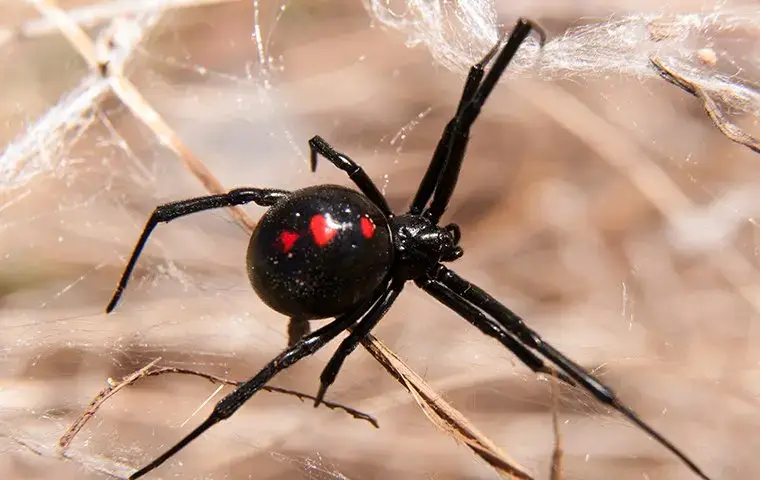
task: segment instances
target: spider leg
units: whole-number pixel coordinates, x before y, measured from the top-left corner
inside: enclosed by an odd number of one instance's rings
[[[316,171],[318,154],[323,156],[338,168],[346,172],[351,180],[359,187],[360,191],[366,195],[386,216],[393,216],[392,212],[385,198],[371,179],[358,164],[349,157],[335,150],[329,143],[319,136],[315,136],[309,140],[309,144],[311,157],[311,166],[312,172]]]
[[[550,375],[555,375],[561,380],[571,385],[577,384],[563,372],[555,370],[549,366],[538,356],[513,337],[510,333],[506,331],[471,304],[439,282],[430,278],[416,280],[417,285],[425,291],[479,329],[486,335],[494,338],[516,355],[519,360],[534,372]]]
[[[411,204],[409,213],[417,215],[421,214],[425,206],[432,195],[446,161],[450,154],[452,141],[452,135],[456,120],[462,109],[472,98],[484,75],[484,68],[490,61],[497,51],[500,44],[500,42],[493,46],[480,62],[470,68],[454,118],[447,124],[437,145],[430,163]]]
[[[486,75],[484,69],[494,55],[494,50],[488,53],[482,61],[471,68],[455,115],[446,127],[440,140],[430,164],[410,208],[410,213],[419,214],[433,195],[433,199],[426,213],[433,222],[437,223],[445,210],[456,185],[468,142],[470,129],[477,118],[482,107],[501,76],[530,32],[535,29],[539,33],[541,46],[545,40],[545,32],[534,23],[525,19],[519,19],[504,46],[495,58],[491,68]]]
[[[136,479],[141,477],[159,466],[215,424],[230,417],[271,379],[277,374],[303,358],[313,354],[343,331],[355,323],[364,313],[372,302],[366,302],[351,312],[338,317],[327,325],[304,337],[294,345],[288,348],[270,362],[253,377],[237,388],[216,404],[214,409],[207,419],[171,448],[144,467],[130,476],[130,480]]]
[[[320,377],[320,387],[313,406],[317,407],[321,403],[328,388],[334,381],[345,360],[387,312],[402,290],[405,283],[404,281],[390,282],[379,299],[351,331],[350,335],[343,340],[325,367]]]
[[[542,339],[538,333],[528,327],[521,318],[482,289],[464,279],[451,270],[439,264],[430,275],[431,279],[446,287],[457,296],[494,318],[492,324],[513,335],[526,346],[538,352],[569,376],[577,384],[593,395],[597,400],[622,414],[678,457],[696,474],[704,480],[711,480],[687,455],[646,423],[634,412],[620,401],[614,392],[591,374]],[[430,292],[437,298],[436,293]]]
[[[290,317],[288,325],[288,347],[295,345],[299,340],[310,333],[311,333],[311,326],[308,319],[301,317]]]
[[[289,192],[283,190],[250,188],[240,188],[232,190],[227,193],[194,198],[161,205],[156,208],[147,222],[135,246],[129,261],[110,301],[106,308],[106,312],[110,313],[116,306],[126,286],[137,261],[153,229],[161,222],[167,222],[194,213],[207,210],[245,204],[253,202],[261,206],[271,206],[281,199],[287,196]]]

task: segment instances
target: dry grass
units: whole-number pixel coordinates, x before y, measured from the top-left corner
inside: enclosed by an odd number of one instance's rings
[[[480,119],[449,218],[463,226],[466,255],[454,267],[524,315],[546,338],[620,391],[621,397],[719,479],[747,479],[760,475],[758,428],[758,308],[755,222],[757,155],[727,140],[710,122],[695,99],[661,81],[590,79],[583,82],[504,81]],[[285,345],[285,322],[255,299],[242,271],[246,237],[224,212],[209,213],[160,227],[119,309],[109,317],[101,313],[143,221],[157,203],[204,193],[203,187],[184,169],[177,155],[117,101],[106,94],[83,126],[35,159],[40,175],[0,196],[0,305],[4,332],[0,340],[0,477],[5,478],[103,478],[105,470],[124,475],[175,440],[205,413],[187,420],[216,387],[171,375],[149,379],[112,397],[72,443],[70,461],[55,460],[55,442],[109,378],[121,378],[159,356],[165,364],[235,378],[248,377]],[[406,206],[458,95],[462,78],[432,67],[427,51],[406,48],[398,34],[370,28],[366,13],[357,2],[316,3],[309,7],[292,5],[279,20],[273,5],[259,12],[275,68],[263,79],[251,36],[253,14],[249,1],[176,10],[164,16],[126,63],[125,77],[224,186],[263,185],[290,189],[318,182],[347,182],[341,174],[326,168],[311,176],[304,156],[306,140],[317,132],[360,161],[385,189],[394,209]],[[378,417],[379,431],[340,412],[312,408],[276,394],[261,393],[231,420],[219,425],[161,470],[161,476],[220,478],[494,478],[494,470],[430,425],[410,396],[363,351],[355,353],[328,397]],[[540,478],[549,478],[554,441],[551,384],[530,374],[505,351],[412,287],[374,333],[497,445]],[[639,431],[600,407],[582,392],[560,387],[559,410],[565,479],[693,478],[687,470]],[[1,140],[10,142],[89,73],[86,64],[61,36],[48,34],[4,43],[3,89]],[[275,385],[312,392],[330,348],[276,378]],[[542,16],[557,34],[580,14],[566,7]],[[7,7],[6,26],[23,25],[35,12]]]

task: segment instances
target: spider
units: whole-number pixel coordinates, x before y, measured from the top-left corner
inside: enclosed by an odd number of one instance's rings
[[[275,375],[325,346],[343,331],[350,330],[324,368],[315,406],[319,405],[347,357],[384,316],[409,280],[509,350],[535,373],[557,374],[564,383],[585,389],[601,403],[616,410],[673,453],[701,479],[710,479],[689,457],[621,402],[612,390],[544,340],[524,323],[523,319],[483,290],[442,264],[461,258],[460,229],[456,224],[438,225],[457,183],[471,129],[490,93],[528,35],[535,29],[543,46],[546,37],[542,29],[529,20],[519,19],[506,42],[499,41],[480,62],[470,68],[455,114],[446,126],[407,213],[395,215],[375,184],[358,164],[317,135],[309,141],[311,170],[315,172],[319,155],[346,173],[360,191],[336,185],[311,186],[293,192],[263,188],[237,188],[226,193],[184,200],[157,207],[145,225],[106,311],[111,312],[118,302],[147,239],[157,224],[202,211],[251,203],[268,208],[252,234],[247,253],[247,271],[252,287],[265,304],[291,318],[289,347],[238,388],[219,401],[207,419],[175,445],[129,477],[134,480],[155,469],[212,426],[231,416]],[[308,320],[334,317],[334,321],[310,333]]]

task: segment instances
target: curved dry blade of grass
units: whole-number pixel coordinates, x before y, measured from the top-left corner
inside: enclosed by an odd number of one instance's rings
[[[650,62],[663,79],[696,97],[701,101],[706,112],[713,122],[728,139],[745,146],[756,153],[760,153],[760,141],[749,134],[736,125],[730,122],[718,103],[707,91],[695,81],[690,80],[685,77],[664,64],[662,60],[655,57],[651,57]]]
[[[563,459],[564,451],[562,445],[562,441],[559,423],[559,399],[560,391],[559,380],[554,374],[550,379],[551,383],[552,407],[552,419],[553,433],[555,438],[555,442],[552,454],[552,458],[550,474],[550,480],[561,480],[564,478],[563,471]]]
[[[449,404],[428,385],[417,373],[412,370],[393,352],[371,334],[361,342],[364,347],[411,395],[414,400],[433,424],[442,431],[454,438],[464,443],[498,472],[502,478],[533,479],[528,473],[504,452],[499,449],[493,442],[479,431],[464,415]]]

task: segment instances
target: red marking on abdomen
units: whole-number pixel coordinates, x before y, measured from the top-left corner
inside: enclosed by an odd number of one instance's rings
[[[283,252],[288,253],[293,247],[295,243],[299,237],[299,234],[294,232],[285,230],[281,232],[279,236],[279,240],[282,245]]]
[[[324,215],[319,214],[314,216],[313,216],[310,222],[310,230],[317,246],[322,247],[326,246],[337,233],[336,229],[329,225]]]
[[[367,217],[362,217],[360,220],[360,225],[362,233],[365,238],[371,238],[373,235],[376,227],[372,221]]]

